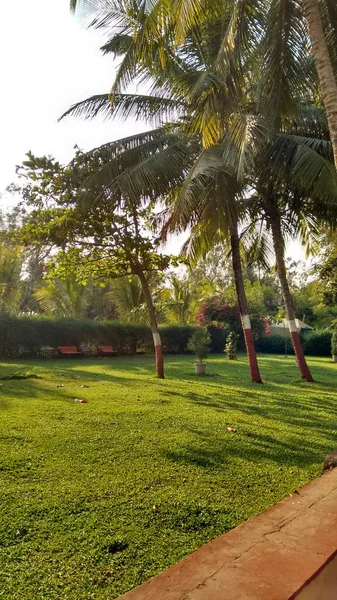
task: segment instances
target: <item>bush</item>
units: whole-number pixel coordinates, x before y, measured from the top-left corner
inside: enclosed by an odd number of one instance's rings
[[[276,335],[268,336],[263,334],[255,343],[257,352],[276,354],[280,354],[285,355],[285,338],[281,336]],[[291,339],[287,338],[287,354],[294,354],[293,348],[292,344]]]
[[[101,344],[112,345],[120,354],[133,354],[138,351],[150,348],[152,344],[152,338],[150,330],[147,326],[143,325],[122,324],[118,322],[101,322],[62,318],[57,319],[44,316],[38,317],[22,316],[18,317],[1,314],[0,319],[0,356],[36,356],[45,348],[55,348],[62,345],[75,345],[83,348],[87,347],[91,348]]]
[[[190,339],[188,343],[188,347],[191,351],[195,353],[196,356],[200,363],[202,363],[204,359],[208,356],[210,349],[211,337],[209,332],[204,328],[200,327],[195,330]]]
[[[213,325],[208,327],[208,330],[211,336],[211,352],[218,353],[223,353],[228,333],[228,327],[220,328]]]
[[[229,360],[237,360],[237,354],[238,336],[239,335],[234,332],[230,332],[227,337],[225,348],[225,352],[226,356]]]
[[[191,326],[186,326],[172,325],[170,326],[164,326],[160,327],[160,333],[162,341],[163,349],[163,353],[177,354],[181,354],[186,352],[188,348],[188,342],[196,328]]]
[[[304,353],[308,355],[315,356],[331,356],[331,345],[332,331],[311,331],[303,334],[302,341],[303,339],[303,345]]]
[[[119,322],[105,321],[100,322],[96,321],[62,318],[54,318],[46,316],[11,316],[7,314],[0,314],[0,356],[10,356],[14,357],[39,355],[43,349],[66,345],[75,345],[84,348],[94,349],[99,344],[111,345],[121,354],[130,355],[139,352],[153,352],[153,344],[152,335],[149,327],[145,325],[125,324]],[[196,328],[185,326],[165,326],[160,329],[164,352],[169,353],[183,353],[187,351],[187,343]]]
[[[54,318],[46,316],[14,316],[0,313],[0,357],[39,356],[44,348],[55,348],[62,345],[75,345],[84,348],[94,349],[99,344],[111,345],[121,354],[130,355],[139,352],[153,352],[153,342],[150,328],[145,325],[127,324],[111,321],[97,321],[61,318]],[[190,326],[171,325],[160,327],[164,353],[173,354],[188,352],[188,341],[195,331],[201,329]],[[307,355],[330,356],[332,332],[327,330],[322,332],[310,331],[301,335],[304,351]],[[256,341],[256,348],[258,352],[284,354],[284,338],[277,336],[268,336],[264,335]],[[208,328],[211,338],[210,347],[212,352],[223,353],[229,329],[212,326]],[[244,350],[244,341],[241,333],[238,346],[240,350]],[[288,340],[288,353],[293,355],[292,342]]]

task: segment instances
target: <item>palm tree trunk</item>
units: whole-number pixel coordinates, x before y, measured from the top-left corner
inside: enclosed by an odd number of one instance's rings
[[[251,378],[253,382],[262,383],[258,365],[257,358],[249,313],[248,312],[248,305],[244,285],[241,262],[239,238],[236,224],[232,229],[230,237],[232,256],[232,263],[236,290],[246,347],[249,363]]]
[[[280,217],[277,213],[270,218],[270,222],[272,231],[274,249],[276,259],[278,275],[280,281],[289,327],[291,337],[298,365],[301,373],[301,377],[307,381],[312,383],[313,379],[306,361],[296,326],[294,309],[293,308],[292,298],[287,278],[284,256],[284,242],[281,229]]]
[[[146,277],[140,265],[139,265],[136,272],[140,280],[145,300],[147,305],[150,323],[150,325],[154,343],[156,364],[156,374],[159,379],[164,379],[164,364],[163,357],[162,344],[157,322],[156,316],[151,294]]]
[[[334,157],[335,166],[337,167],[337,83],[334,74],[330,55],[326,40],[318,0],[302,0],[304,12],[306,18],[308,31],[310,37],[321,89],[328,122]]]

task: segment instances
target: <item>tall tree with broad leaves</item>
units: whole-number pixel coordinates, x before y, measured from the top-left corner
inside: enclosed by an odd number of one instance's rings
[[[159,153],[170,169],[170,176],[159,180],[163,192],[167,191],[167,180],[171,181],[174,171],[180,176],[188,149],[174,136],[165,138],[157,131],[106,145],[85,155],[79,152],[68,167],[57,164],[57,177],[47,159],[47,170],[43,169],[44,159],[30,156],[24,167],[28,180],[35,182],[32,189],[30,181],[25,190],[26,198],[35,209],[30,212],[21,234],[25,243],[44,246],[49,245],[60,251],[48,265],[49,277],[63,279],[74,276],[83,286],[88,280],[101,281],[128,276],[138,276],[147,307],[155,348],[157,377],[164,378],[164,370],[162,345],[147,274],[164,271],[171,263],[171,258],[157,252],[158,241],[147,225],[151,216],[151,201],[154,186],[158,187],[158,171],[155,167]],[[149,165],[149,156],[153,159]],[[51,172],[51,179],[46,174]]]

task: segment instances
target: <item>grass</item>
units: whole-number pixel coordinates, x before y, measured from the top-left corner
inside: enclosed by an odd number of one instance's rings
[[[324,456],[335,447],[337,435],[336,404],[337,368],[329,359],[310,359],[316,384],[301,382],[293,358],[261,357],[260,362],[265,385],[250,384],[246,361],[226,362],[222,355],[208,359],[208,375],[202,379],[192,374],[193,357],[166,357],[167,378],[163,381],[153,378],[153,359],[146,356],[97,360],[13,361],[0,365],[0,378],[29,373],[28,379],[2,379],[0,390],[0,509],[0,598],[24,600],[59,599],[65,600],[112,599],[161,571],[213,538],[255,515],[320,474]],[[75,403],[74,397],[88,398],[88,404]]]

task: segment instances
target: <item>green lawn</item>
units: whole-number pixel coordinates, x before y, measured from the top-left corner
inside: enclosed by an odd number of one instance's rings
[[[336,446],[337,434],[336,403],[337,365],[326,359],[309,359],[316,382],[312,384],[301,382],[293,358],[259,357],[265,385],[250,384],[245,358],[229,364],[222,355],[208,359],[208,376],[201,378],[193,375],[193,357],[166,357],[166,380],[162,381],[153,378],[153,357],[137,357],[96,360],[12,361],[0,365],[0,376],[30,370],[42,379],[3,380],[0,389],[0,495],[1,511],[0,534],[0,597],[13,600],[60,599],[64,600],[111,599],[148,579],[208,541],[256,514],[320,474],[324,456]],[[76,404],[73,397],[88,398],[88,404]],[[236,432],[227,432],[227,427],[236,428]]]

